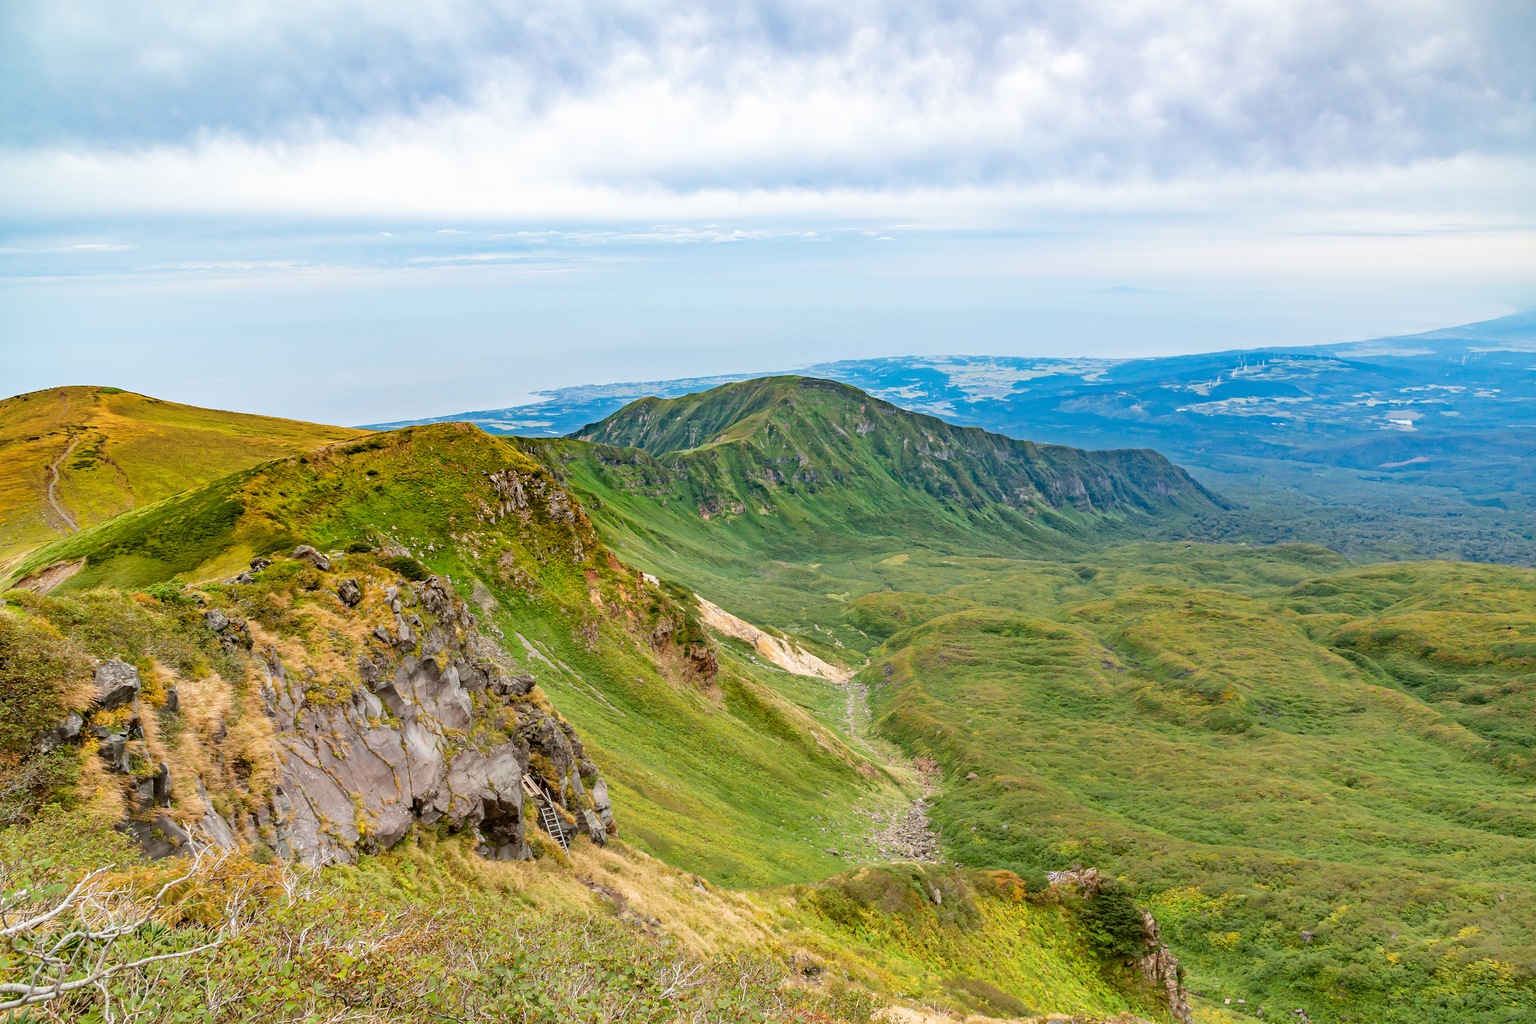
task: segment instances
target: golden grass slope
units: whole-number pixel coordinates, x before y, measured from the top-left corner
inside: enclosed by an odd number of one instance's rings
[[[24,394],[0,401],[0,567],[29,550],[74,528],[81,528],[259,463],[367,432],[273,417],[197,408],[106,387],[70,386]]]

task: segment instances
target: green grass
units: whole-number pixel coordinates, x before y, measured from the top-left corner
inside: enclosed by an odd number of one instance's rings
[[[294,455],[324,443],[360,436],[362,431],[271,417],[204,409],[155,399],[114,388],[69,386],[0,400],[0,564],[64,532],[64,524],[47,505],[48,467],[74,445],[60,465],[55,496],[78,526],[89,526],[273,458]]]
[[[991,560],[971,565],[977,581],[941,591],[966,608],[895,592],[856,602],[849,612],[866,623],[901,607],[912,624],[889,636],[862,677],[871,687],[880,731],[913,751],[937,755],[950,781],[936,808],[950,854],[968,865],[1031,872],[1091,863],[1128,879],[1156,906],[1203,908],[1173,913],[1165,933],[1191,973],[1192,987],[1253,1004],[1306,1006],[1314,1020],[1517,1020],[1530,1009],[1536,961],[1536,828],[1528,692],[1536,674],[1525,637],[1536,630],[1536,572],[1498,567],[1428,563],[1351,569],[1318,548],[1258,549],[1138,545],[1069,565]]]

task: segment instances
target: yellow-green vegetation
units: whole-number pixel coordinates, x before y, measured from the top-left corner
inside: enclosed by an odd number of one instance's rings
[[[958,568],[974,578],[929,595],[882,593],[856,598],[845,615],[886,635],[859,679],[870,687],[879,731],[940,760],[950,782],[935,809],[950,853],[963,863],[1032,875],[1082,862],[1112,871],[1140,887],[1199,992],[1263,1007],[1304,1007],[1315,1021],[1523,1020],[1533,1011],[1532,974],[1536,972],[1536,792],[1531,767],[1536,738],[1527,702],[1536,671],[1525,637],[1536,634],[1536,571],[1427,562],[1355,568],[1316,548],[1242,549],[1180,544],[1121,547],[1072,564],[943,559],[934,568],[946,584]]]
[[[642,403],[587,433],[606,442],[497,440],[464,425],[434,425],[342,442],[251,468],[100,524],[27,555],[12,573],[85,560],[51,597],[19,599],[29,638],[53,629],[79,652],[146,658],[91,634],[92,604],[173,618],[179,575],[346,683],[346,630],[328,631],[317,573],[292,561],[230,585],[249,559],[307,543],[331,554],[336,571],[446,577],[582,736],[609,783],[627,852],[601,870],[621,878],[647,855],[662,859],[707,902],[713,887],[787,887],[738,906],[741,934],[693,923],[689,947],[711,957],[731,945],[807,957],[856,985],[979,1013],[1152,1011],[1126,964],[1134,901],[1153,909],[1197,992],[1199,1019],[1277,1018],[1303,1008],[1313,1022],[1526,1021],[1536,1007],[1536,723],[1536,572],[1433,562],[1358,567],[1322,547],[1123,543],[1210,498],[1143,453],[983,452],[980,432],[936,432],[926,420],[792,379],[682,405]],[[918,794],[874,754],[885,742],[937,760],[943,778],[931,810],[955,867],[862,868],[830,852],[869,809],[891,809]],[[689,589],[858,673],[850,690],[775,670],[744,643],[711,641],[693,613]],[[343,871],[374,879],[451,876],[452,841],[416,836],[411,847]],[[1115,902],[1046,895],[1045,872],[1090,865],[1122,881]],[[151,660],[185,679],[205,671],[236,678],[208,652],[203,669],[165,645]],[[874,736],[848,734],[867,692]],[[81,787],[32,787],[91,807]],[[678,907],[631,918],[689,919]],[[514,872],[552,870],[561,854]]]
[[[852,821],[861,809],[901,800],[894,782],[847,746],[838,730],[773,689],[776,672],[728,649],[716,656],[689,610],[687,592],[650,583],[611,555],[580,508],[550,473],[501,440],[464,425],[439,425],[333,445],[229,477],[62,539],[31,555],[21,568],[86,557],[88,566],[52,595],[60,598],[102,584],[141,589],[176,574],[195,580],[227,578],[255,554],[284,553],[303,541],[337,553],[335,572],[348,572],[348,557],[372,563],[375,555],[341,553],[349,546],[389,552],[419,573],[438,571],[473,599],[511,659],[535,677],[559,710],[578,725],[626,815],[624,833],[655,854],[722,884],[763,885],[815,879],[837,871],[845,863],[809,836],[809,824],[829,818]],[[238,587],[241,613],[259,622],[265,614],[259,585]],[[284,579],[283,589],[300,605],[326,596]]]
[[[1008,872],[980,872],[935,865],[897,864],[869,867],[828,880],[817,887],[794,889],[799,919],[810,927],[794,936],[805,948],[823,956],[867,989],[897,994],[949,1012],[1007,1018],[1031,1017],[1044,1012],[1103,1015],[1131,1012],[1158,1019],[1168,1011],[1126,971],[1117,976],[1096,954],[1091,921],[1084,919],[1085,900],[1058,891],[1040,890],[1030,893],[1024,880]],[[1138,918],[1134,937],[1142,936]]]
[[[206,860],[114,953],[116,963],[222,944],[188,958],[157,961],[122,972],[105,982],[117,1014],[130,1007],[167,1021],[339,1020],[362,1011],[378,1023],[447,1018],[469,1021],[609,1022],[690,1020],[859,1024],[892,1000],[954,1013],[1033,1018],[1030,1002],[1096,1021],[1134,1009],[1155,1020],[1161,1016],[1143,993],[1120,991],[1101,974],[1079,913],[1054,894],[1026,896],[1017,877],[944,868],[897,866],[841,875],[822,884],[750,893],[714,888],[617,840],[600,850],[581,837],[566,858],[498,864],[473,855],[468,839],[422,829],[388,853],[317,873],[240,857]],[[104,866],[113,869],[96,883],[104,905],[148,907],[150,895],[185,864],[142,865],[122,837],[91,818],[50,808],[31,825],[0,831],[0,892],[15,908],[57,905],[61,894],[45,884]],[[64,1019],[104,1021],[99,992],[95,988],[53,1005]],[[0,962],[5,981],[24,977],[19,958]]]
[[[0,565],[64,531],[94,524],[252,465],[330,442],[363,435],[364,431],[263,416],[205,409],[168,402],[108,387],[69,386],[26,394],[0,401]]]

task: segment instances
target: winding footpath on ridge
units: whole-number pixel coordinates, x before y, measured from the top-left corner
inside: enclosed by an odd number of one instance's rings
[[[78,532],[78,526],[56,497],[55,491],[59,480],[58,468],[70,455],[81,440],[81,435],[71,435],[71,441],[64,451],[49,467],[49,481],[46,495],[48,503],[56,514],[61,518],[70,532]]]

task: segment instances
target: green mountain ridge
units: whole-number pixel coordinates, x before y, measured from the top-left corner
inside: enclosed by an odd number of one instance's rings
[[[271,598],[228,581],[254,556],[286,555],[300,541],[336,553],[337,571],[434,573],[451,583],[582,737],[607,782],[625,842],[715,886],[781,886],[775,928],[873,990],[996,1017],[1037,1008],[1106,1016],[1123,1009],[1162,1015],[1103,916],[1117,906],[1142,940],[1133,900],[1152,911],[1186,974],[1200,1022],[1271,1019],[1299,1008],[1316,1023],[1524,1022],[1536,1004],[1536,726],[1536,571],[1500,566],[1429,562],[1358,566],[1325,547],[1146,542],[1171,523],[1195,530],[1220,502],[1153,451],[1087,452],[1016,441],[903,411],[841,384],[775,377],[674,400],[642,400],[566,439],[493,438],[466,424],[407,428],[265,464],[97,525],[33,553],[16,573],[85,560],[48,598],[19,598],[24,613],[71,622],[68,601],[176,601],[178,575],[270,629],[330,600],[326,578],[280,558]],[[933,865],[849,870],[849,860],[881,861],[871,830],[922,792],[954,870]],[[847,686],[785,672],[748,640],[707,632],[690,592],[856,674]],[[1109,879],[1103,898],[1047,886],[1046,873],[1081,880],[1085,866]],[[300,639],[315,652],[336,641],[317,628]]]
[[[787,626],[785,599],[804,604],[799,595],[774,593],[788,569],[779,562],[840,564],[917,545],[938,551],[1064,557],[1219,512],[1223,502],[1155,452],[1139,450],[1096,452],[1019,441],[903,410],[836,382],[787,377],[735,383],[680,400],[643,399],[566,440],[506,439],[567,482],[583,499],[614,549],[709,594],[728,594],[747,618]],[[830,578],[822,591],[846,589]]]
[[[1018,440],[901,409],[850,386],[814,378],[781,377],[737,383],[678,399],[645,398],[571,435],[572,439],[643,450],[680,468],[707,474],[706,485],[719,484],[722,490],[702,496],[708,512],[716,515],[730,504],[769,506],[778,490],[799,485],[812,496],[827,487],[877,482],[976,510],[992,503],[1033,515],[1037,507],[1153,512],[1220,507],[1222,502],[1150,449],[1096,452]],[[710,474],[701,455],[725,466]]]

